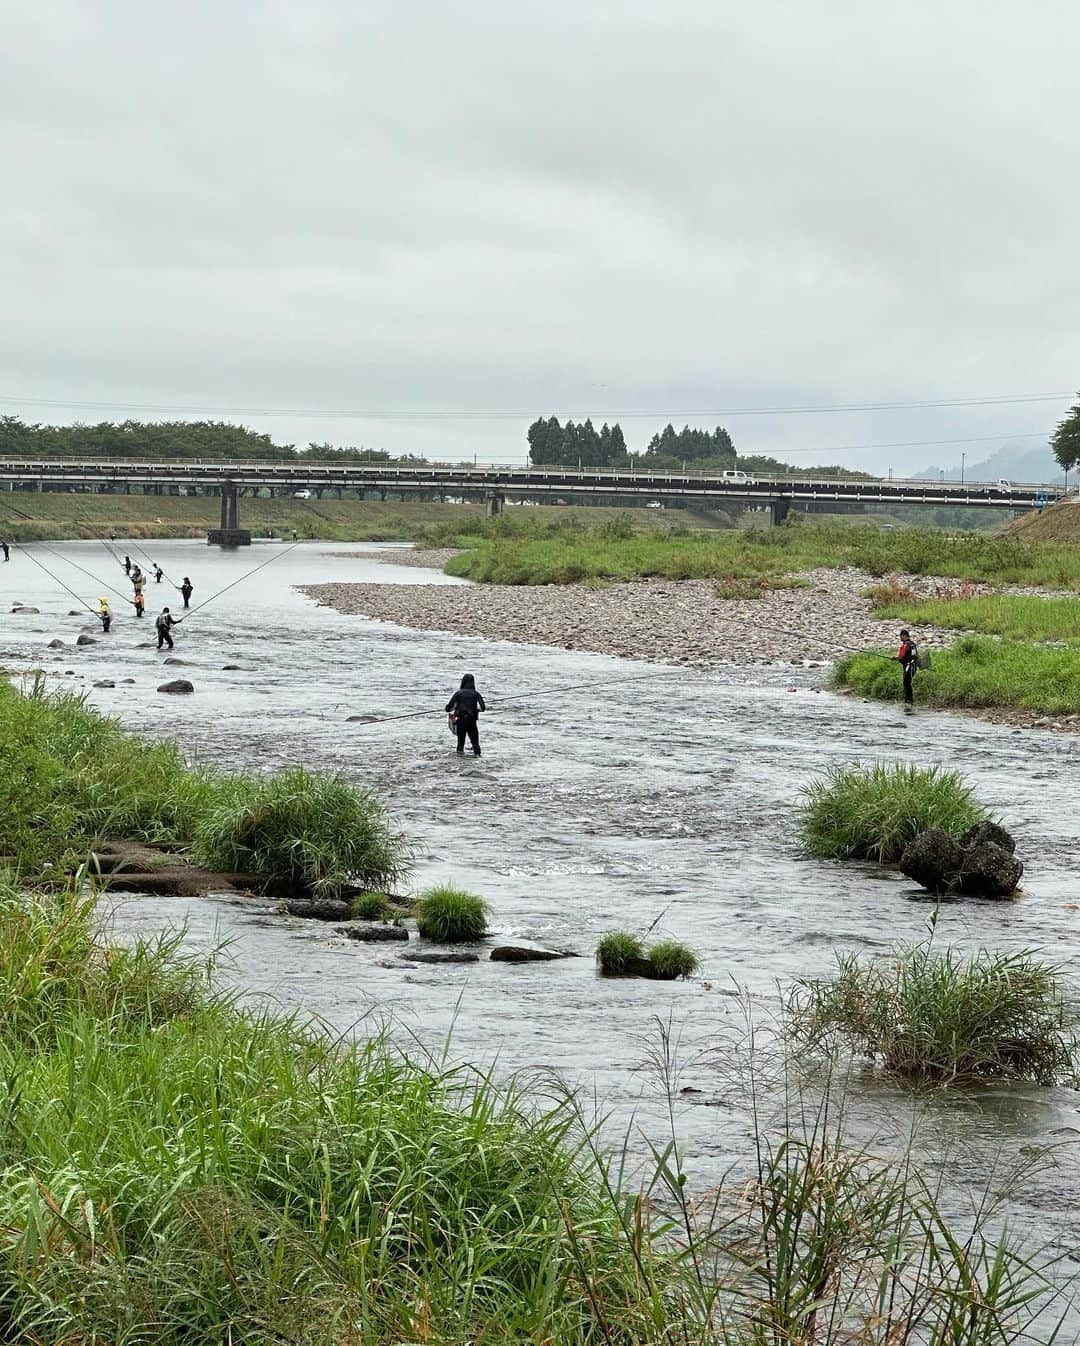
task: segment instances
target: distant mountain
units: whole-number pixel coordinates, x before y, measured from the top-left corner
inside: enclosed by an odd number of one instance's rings
[[[1006,444],[984,460],[967,462],[963,469],[963,478],[968,481],[994,481],[1002,478],[1019,483],[1053,483],[1062,481],[1063,473],[1048,447],[1042,446],[1034,449]],[[929,467],[914,474],[916,479],[937,480],[942,479],[960,481],[962,473],[961,465],[948,467]]]

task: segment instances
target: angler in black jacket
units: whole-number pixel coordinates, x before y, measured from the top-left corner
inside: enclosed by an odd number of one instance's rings
[[[486,707],[483,697],[476,689],[473,675],[467,673],[462,679],[459,689],[452,695],[445,709],[451,717],[452,724],[457,736],[457,754],[463,754],[466,738],[468,738],[475,756],[481,756],[478,732],[478,716]]]

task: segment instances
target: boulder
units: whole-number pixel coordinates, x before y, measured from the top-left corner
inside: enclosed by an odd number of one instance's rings
[[[57,638],[49,642],[47,648],[52,649],[57,649],[66,648],[66,643],[62,640]]]
[[[221,671],[242,671],[240,666],[232,664],[227,665],[223,666]],[[169,662],[168,660],[165,662]]]
[[[171,656],[164,659],[163,662],[166,665],[187,665],[189,662],[180,658]]]
[[[1011,851],[991,840],[984,838],[965,848],[958,886],[960,891],[966,895],[992,897],[1007,897],[1014,893],[1021,879],[1024,867]]]
[[[67,614],[69,617],[78,616],[82,616],[85,614],[80,610],[69,610]]]
[[[479,961],[479,956],[476,952],[454,951],[435,951],[411,952],[400,954],[400,961],[414,963],[437,964],[464,964],[475,963]]]
[[[104,679],[94,682],[93,686],[96,688],[115,688],[115,681]]]
[[[963,849],[955,839],[940,829],[929,829],[917,835],[904,850],[899,863],[901,872],[931,892],[942,893],[955,890],[964,859]]]
[[[507,946],[497,946],[491,950],[490,960],[511,963],[519,963],[551,961],[574,957],[573,953],[547,950],[524,946],[509,945]]]
[[[85,633],[80,633],[76,641],[76,646],[87,646],[99,643],[96,637],[90,635]]]
[[[325,898],[312,898],[310,899],[293,899],[285,902],[285,909],[288,915],[309,919],[331,921],[350,920],[351,912],[349,904],[341,899]]]
[[[189,694],[194,692],[194,687],[192,683],[185,679],[174,679],[158,686],[157,690],[159,693],[182,694]]]
[[[339,928],[339,932],[355,940],[367,942],[409,941],[409,932],[405,927],[382,923],[364,922],[358,924]]]
[[[1001,826],[986,819],[969,829],[960,839],[961,848],[968,849],[985,842],[990,842],[1013,854],[1016,848],[1016,843],[1013,837]]]
[[[23,615],[35,615],[40,613],[38,607],[18,605],[12,608],[12,613]]]
[[[134,685],[136,679],[130,678],[125,678],[121,680],[122,684],[129,685]]]

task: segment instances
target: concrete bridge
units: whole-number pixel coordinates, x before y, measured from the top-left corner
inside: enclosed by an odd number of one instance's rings
[[[456,494],[486,500],[489,512],[498,514],[507,498],[579,503],[611,496],[632,504],[733,501],[768,505],[774,522],[782,522],[793,504],[834,502],[1030,509],[1053,502],[1064,494],[1062,487],[1052,485],[879,479],[749,476],[742,479],[702,473],[587,469],[517,465],[506,466],[394,465],[323,462],[315,460],[240,462],[185,460],[0,459],[0,489],[66,489],[111,492],[140,488],[169,491],[185,488],[221,492],[221,527],[210,534],[209,541],[236,546],[251,540],[240,524],[238,498],[244,491],[386,491]]]

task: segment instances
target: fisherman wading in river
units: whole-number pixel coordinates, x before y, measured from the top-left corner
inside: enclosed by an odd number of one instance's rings
[[[478,732],[478,715],[486,709],[483,697],[476,689],[473,675],[467,674],[462,677],[460,687],[452,696],[445,709],[450,718],[451,725],[457,737],[457,753],[463,756],[466,739],[470,742],[474,756],[481,756]]]
[[[913,705],[913,679],[919,665],[919,657],[917,645],[906,628],[900,631],[901,642],[896,659],[900,664],[903,672],[903,698],[905,705]]]
[[[166,643],[170,650],[174,648],[174,644],[171,633],[171,628],[179,622],[171,616],[169,607],[165,607],[155,620],[155,626],[157,634],[157,648],[161,650]]]

